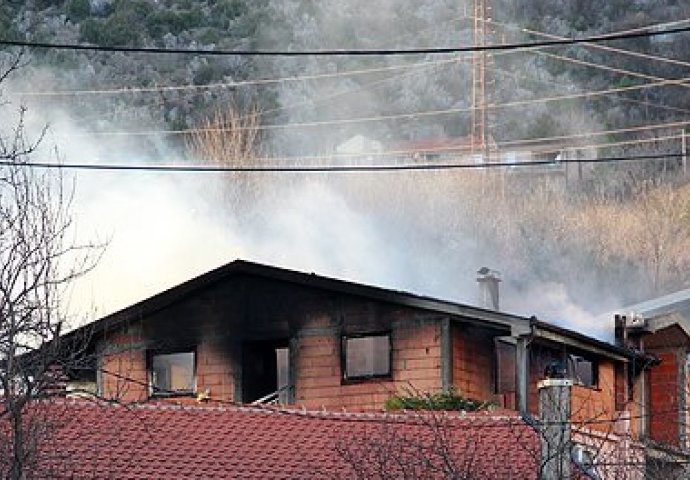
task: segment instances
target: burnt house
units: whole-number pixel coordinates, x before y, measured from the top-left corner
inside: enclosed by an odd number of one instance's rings
[[[359,410],[380,410],[391,395],[412,390],[433,393],[453,389],[467,397],[527,413],[538,413],[537,384],[547,368],[556,368],[562,376],[573,379],[573,419],[615,418],[641,395],[635,387],[653,363],[638,349],[606,343],[538,320],[481,308],[243,261],[235,261],[103,318],[71,334],[82,338],[87,330],[92,367],[80,380],[89,379],[102,397],[131,402],[154,400],[194,401],[198,398],[239,403],[270,402],[316,408]]]

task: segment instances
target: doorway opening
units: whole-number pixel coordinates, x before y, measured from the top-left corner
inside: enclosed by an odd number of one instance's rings
[[[268,340],[244,342],[242,350],[242,362],[243,367],[242,376],[242,398],[244,403],[288,403],[288,374],[289,354],[288,339],[282,340]]]

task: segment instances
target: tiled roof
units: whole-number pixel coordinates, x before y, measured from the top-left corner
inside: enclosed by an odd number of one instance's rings
[[[300,479],[305,478],[450,478],[454,469],[458,474],[455,478],[490,479],[537,479],[539,444],[536,433],[513,413],[441,414],[330,413],[229,406],[180,406],[157,404],[134,406],[113,405],[89,400],[62,400],[42,405],[38,415],[43,426],[37,466],[37,478],[189,479],[258,478]]]

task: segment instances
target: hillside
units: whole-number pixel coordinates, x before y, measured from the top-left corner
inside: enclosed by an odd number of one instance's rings
[[[570,302],[603,309],[689,286],[690,195],[678,159],[594,164],[588,181],[565,190],[527,175],[520,179],[445,172],[382,176],[300,178],[274,175],[229,174],[222,198],[206,201],[235,221],[232,228],[244,250],[300,263],[312,254],[330,275],[368,271],[374,284],[395,277],[394,285],[469,300],[469,287],[452,285],[459,270],[471,281],[474,268],[484,263],[505,272],[508,301],[519,310],[523,296],[548,289],[563,313]],[[99,158],[167,160],[180,157],[253,166],[264,157],[299,159],[311,155],[332,155],[337,145],[359,133],[390,149],[424,139],[465,137],[470,133],[472,76],[471,56],[309,57],[294,58],[132,54],[38,49],[24,53],[28,64],[5,86],[7,98],[25,103],[48,124],[69,117],[70,130],[60,148],[66,154],[99,151]],[[375,9],[370,1],[304,0],[26,0],[0,3],[1,36],[39,42],[205,49],[307,49],[447,47],[472,44],[472,5],[454,1],[377,0]],[[498,144],[538,139],[587,148],[602,157],[677,152],[680,148],[680,132],[690,112],[690,90],[678,81],[690,67],[686,34],[610,42],[603,48],[587,45],[495,53],[491,58],[492,134]],[[563,2],[554,0],[495,1],[489,42],[511,43],[624,31],[654,24],[688,25],[690,3],[672,1]],[[193,128],[234,125],[236,132],[251,131],[252,138],[194,137]],[[369,257],[383,265],[356,270]],[[289,205],[300,211],[296,218],[282,216]],[[156,189],[146,186],[141,202]],[[371,255],[376,246],[387,256]]]
[[[113,111],[124,107],[171,130],[194,127],[214,106],[232,101],[241,106],[256,104],[266,112],[263,124],[312,121],[470,107],[471,75],[468,61],[445,63],[438,57],[264,59],[253,57],[152,56],[36,51],[33,67],[50,67],[52,89],[99,89],[191,85],[199,88],[94,98],[80,104],[77,98],[53,98],[57,102],[77,102],[76,107]],[[0,29],[7,36],[36,41],[74,42],[121,46],[147,46],[212,49],[253,49],[386,48],[466,45],[472,42],[471,5],[455,1],[414,2],[380,1],[373,12],[367,2],[288,0],[278,2],[229,0],[38,0],[22,2],[3,2],[0,14]],[[594,48],[572,46],[535,53],[495,54],[494,59],[494,104],[581,91],[588,92],[648,82],[650,77],[681,78],[688,66]],[[690,107],[690,93],[686,87],[638,89],[614,95],[496,109],[493,132],[498,141],[566,135],[592,124],[606,130],[625,125],[661,123],[684,117]],[[538,31],[560,36],[577,36],[618,31],[690,16],[690,6],[683,2],[626,1],[606,2],[604,8],[590,2],[571,4],[555,1],[534,0],[520,3],[495,1],[490,42],[514,42],[546,39]],[[461,113],[319,129],[319,145],[310,140],[313,131],[272,134],[273,148],[303,154],[326,149],[356,133],[366,132],[391,142],[427,135],[468,135],[470,114]],[[403,69],[298,82],[290,81],[219,88],[213,84],[371,69],[425,62],[431,64]],[[640,54],[682,59],[685,54],[683,34],[670,38],[633,40],[624,45]],[[127,121],[125,112],[112,119]],[[37,79],[36,91],[43,86]]]

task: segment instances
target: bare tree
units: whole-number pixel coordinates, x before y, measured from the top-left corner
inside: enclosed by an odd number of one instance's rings
[[[216,166],[243,169],[251,168],[260,166],[258,156],[260,137],[260,126],[261,112],[255,107],[251,107],[244,112],[234,105],[230,105],[225,108],[217,108],[212,116],[203,121],[186,139],[187,147],[191,154],[201,160]],[[234,172],[229,174],[228,189],[230,193],[230,202],[232,206],[236,206],[241,202],[251,205],[261,192],[261,183],[262,177],[250,172]]]
[[[39,171],[29,165],[31,155],[35,153],[42,135],[30,142],[25,125],[26,108],[20,106],[15,116],[16,122],[11,129],[0,132],[0,266],[0,415],[10,428],[0,430],[0,472],[3,477],[14,479],[32,478],[35,474],[41,441],[50,425],[31,405],[35,399],[48,397],[55,393],[55,387],[65,383],[65,373],[76,367],[81,352],[72,342],[69,346],[61,340],[66,327],[66,314],[62,300],[69,283],[95,265],[94,245],[79,245],[73,240],[70,210],[73,187],[66,186],[60,170]],[[21,55],[16,55],[2,70],[1,81],[20,68]],[[2,118],[13,118],[11,103],[5,102],[0,106]]]

